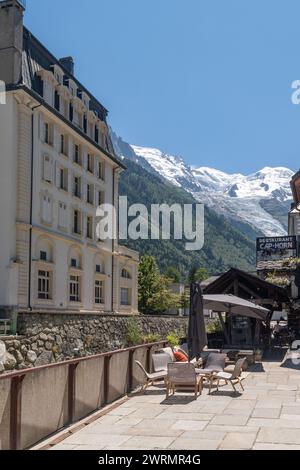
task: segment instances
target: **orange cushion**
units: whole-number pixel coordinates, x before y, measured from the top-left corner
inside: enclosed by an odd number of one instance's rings
[[[175,358],[177,362],[188,362],[188,360],[186,356],[186,355],[181,352],[177,351],[175,351],[174,354]]]

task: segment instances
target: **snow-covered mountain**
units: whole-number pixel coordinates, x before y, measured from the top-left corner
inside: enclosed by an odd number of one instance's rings
[[[290,182],[294,172],[288,168],[280,167],[266,167],[255,173],[249,175],[235,174],[228,174],[219,170],[207,167],[193,168],[186,164],[182,157],[167,154],[158,149],[126,144],[123,140],[113,135],[114,145],[119,156],[123,155],[134,160],[145,168],[157,174],[176,186],[184,189],[192,194],[196,200],[204,203],[245,231],[254,235],[276,236],[286,235],[287,229],[288,211],[292,197]]]
[[[280,167],[266,167],[259,171],[250,175],[230,174],[208,167],[191,168],[182,158],[164,153],[160,149],[142,147],[130,145],[136,156],[142,159],[163,177],[176,186],[181,187],[193,194],[196,200],[203,202],[230,220],[248,225],[259,234],[263,234],[267,236],[285,235],[287,226],[287,212],[292,196],[290,185],[290,181],[294,173],[291,169]],[[281,214],[286,209],[286,222]],[[267,210],[271,204],[272,211]],[[278,206],[278,213],[276,213],[276,206]]]
[[[291,200],[292,196],[290,185],[290,180],[294,173],[293,171],[283,167],[266,167],[256,173],[245,176],[241,174],[228,174],[219,170],[207,167],[201,167],[194,169],[187,165],[181,157],[174,156],[163,153],[160,149],[142,147],[131,145],[131,147],[137,156],[144,158],[155,170],[172,183],[177,186],[184,187],[185,179],[188,179],[188,186],[193,185],[201,190],[207,190],[215,194],[221,194],[236,198],[247,198],[252,197],[266,198],[275,198],[281,201]]]

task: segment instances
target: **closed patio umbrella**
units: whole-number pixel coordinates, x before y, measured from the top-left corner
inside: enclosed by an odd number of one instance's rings
[[[190,361],[195,358],[198,360],[200,358],[202,350],[207,344],[207,338],[204,319],[203,306],[202,291],[199,283],[192,283],[190,291],[190,310],[188,330],[188,352]]]
[[[263,321],[267,320],[270,314],[269,310],[254,303],[236,296],[232,295],[218,294],[212,295],[203,295],[203,301],[205,308],[217,312],[223,312],[228,313],[232,315],[238,315],[242,316],[255,318]]]

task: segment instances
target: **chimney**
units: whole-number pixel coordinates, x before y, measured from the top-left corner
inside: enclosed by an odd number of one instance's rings
[[[71,75],[74,75],[74,61],[72,57],[70,56],[68,57],[66,57],[59,59],[59,61]]]
[[[23,39],[23,16],[25,9],[25,0],[0,0],[0,80],[4,81],[6,85],[13,84],[19,84],[22,77],[22,61]]]

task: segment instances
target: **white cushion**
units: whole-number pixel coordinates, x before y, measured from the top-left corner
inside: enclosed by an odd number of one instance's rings
[[[231,379],[232,375],[232,374],[224,372],[218,372],[216,376],[219,378],[222,378],[227,380]]]

